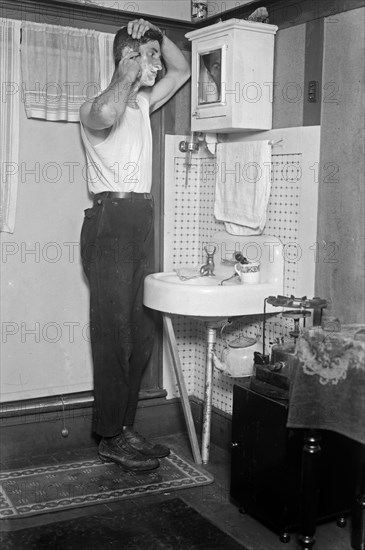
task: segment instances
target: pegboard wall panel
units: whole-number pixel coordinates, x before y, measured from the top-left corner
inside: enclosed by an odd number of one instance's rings
[[[272,183],[271,190],[267,212],[267,221],[263,234],[272,235],[280,239],[284,248],[284,295],[295,295],[298,264],[297,259],[299,227],[300,189],[303,171],[302,166],[302,156],[299,152],[298,154],[272,154]]]
[[[192,165],[186,178],[185,155],[179,152],[178,145],[185,136],[166,136],[166,180],[165,195],[164,270],[169,271],[182,266],[199,266],[205,260],[204,247],[216,231],[224,231],[224,223],[216,221],[213,214],[215,195],[215,158],[210,158],[201,150],[193,155]],[[284,295],[295,294],[295,288],[298,266],[296,255],[297,250],[302,178],[302,153],[272,154],[272,178],[271,193],[267,211],[267,221],[264,234],[278,237],[284,245]],[[174,316],[173,323],[188,393],[202,399],[204,397],[206,350],[205,324],[184,317]],[[214,375],[213,406],[227,413],[232,413],[232,389],[234,380],[215,370]],[[234,324],[228,335],[233,339],[239,335],[262,338],[262,316],[247,316]],[[280,314],[267,317],[265,338],[267,342],[274,342],[275,338],[284,336],[285,340],[289,339],[289,331],[293,328],[290,320],[283,319]],[[225,347],[218,330],[215,351],[219,357]],[[176,383],[171,394],[178,395]]]
[[[195,379],[200,379],[201,375],[198,371],[197,366],[204,363],[204,343],[201,339],[201,330],[200,323],[192,319],[187,318],[183,316],[174,315],[172,320],[177,343],[179,356],[183,370],[186,387],[189,395],[194,395]],[[171,390],[173,395],[178,396],[179,392],[176,380],[174,380],[174,386]]]
[[[224,224],[216,220],[213,214],[215,195],[215,181],[216,159],[200,157],[200,182],[199,187],[200,191],[199,210],[199,219],[201,251],[201,263],[205,262],[206,256],[204,249],[205,245],[210,242],[211,236],[220,231],[224,231]]]
[[[199,218],[199,164],[198,159],[194,158],[188,173],[188,180],[186,174],[185,156],[174,157],[174,167],[173,176],[169,183],[174,192],[169,194],[169,199],[165,211],[165,225],[166,223],[166,211],[174,214],[169,221],[169,225],[172,226],[173,244],[170,267],[174,268],[187,265],[192,266],[200,262],[199,253],[199,247],[200,239],[198,222]]]

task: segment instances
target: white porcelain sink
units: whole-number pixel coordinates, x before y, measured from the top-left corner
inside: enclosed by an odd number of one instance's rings
[[[217,245],[215,276],[200,277],[182,281],[175,272],[162,272],[152,274],[146,277],[144,285],[144,304],[151,308],[165,313],[208,318],[216,318],[263,313],[264,299],[269,296],[283,294],[283,264],[282,243],[277,239],[269,236],[247,237],[235,237],[225,233],[215,235],[210,242]],[[259,258],[261,263],[260,284],[243,284],[236,277],[220,286],[220,282],[234,275],[234,267],[225,263],[235,250],[244,251],[246,256],[251,260]],[[267,306],[267,311],[276,311],[271,306]],[[249,251],[255,254],[255,258],[250,257]]]

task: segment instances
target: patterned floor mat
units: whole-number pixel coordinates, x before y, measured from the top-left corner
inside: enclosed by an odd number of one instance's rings
[[[162,460],[159,468],[148,473],[125,472],[122,468],[115,464],[109,463],[102,463],[99,459],[6,471],[0,472],[0,519],[22,517],[63,510],[82,506],[93,505],[110,501],[126,499],[172,491],[184,488],[209,484],[214,481],[213,476],[204,470],[173,453]]]

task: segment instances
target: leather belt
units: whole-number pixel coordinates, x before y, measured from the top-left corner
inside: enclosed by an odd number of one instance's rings
[[[94,195],[94,200],[103,199],[107,198],[110,199],[132,199],[136,200],[143,199],[151,199],[153,194],[149,193],[124,192],[102,192]]]

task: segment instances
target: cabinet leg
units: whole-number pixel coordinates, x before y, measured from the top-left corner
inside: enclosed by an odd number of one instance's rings
[[[286,543],[290,542],[290,538],[291,538],[289,533],[287,532],[283,532],[279,537],[280,542],[285,543]]]
[[[352,514],[351,546],[352,550],[365,550],[365,494],[359,496],[356,500]]]
[[[347,519],[345,515],[341,515],[337,517],[336,523],[338,527],[343,528],[347,525]]]
[[[354,550],[365,550],[365,446],[363,443],[359,449],[358,474],[358,485],[356,490],[357,496],[353,507],[351,519],[352,520],[351,531],[351,548]]]
[[[305,435],[302,459],[300,497],[299,520],[299,529],[298,540],[301,548],[308,550],[314,547],[317,515],[319,486],[320,462],[321,448],[319,444],[321,438],[316,430],[310,430]]]

